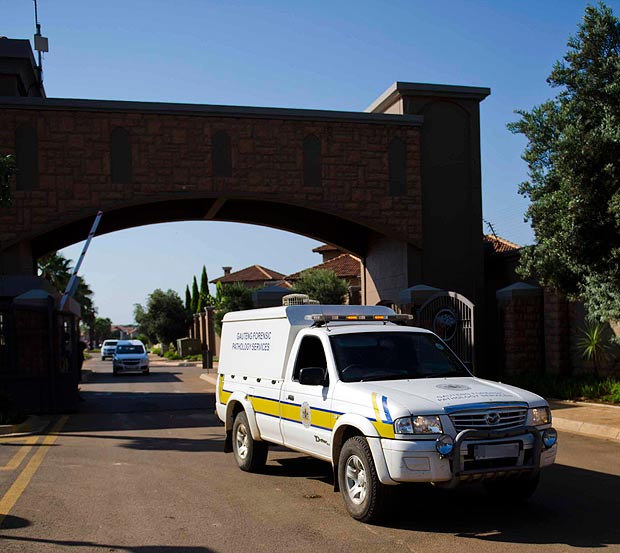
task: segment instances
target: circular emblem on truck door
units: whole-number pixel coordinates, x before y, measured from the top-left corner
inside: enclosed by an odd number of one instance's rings
[[[300,418],[303,426],[307,428],[311,426],[311,409],[308,403],[304,402],[300,408]]]
[[[490,425],[495,425],[499,423],[500,419],[500,414],[496,412],[488,412],[485,418],[487,424]]]

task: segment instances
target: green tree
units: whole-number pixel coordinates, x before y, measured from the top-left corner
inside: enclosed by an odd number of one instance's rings
[[[197,312],[203,311],[205,307],[213,305],[213,298],[209,291],[209,285],[206,267],[203,265],[200,284],[199,299],[197,307]]]
[[[8,207],[12,205],[11,182],[12,178],[16,171],[15,156],[8,154],[10,155],[0,155],[0,206],[4,207]]]
[[[236,311],[249,309],[253,309],[252,291],[243,284],[238,282],[221,285],[218,289],[219,295],[216,304],[214,314],[215,327],[217,334],[221,333],[222,320],[225,314],[231,311]]]
[[[51,283],[60,293],[64,292],[70,280],[73,270],[72,262],[63,255],[58,252],[53,252],[40,257],[37,262],[40,275],[51,282]],[[94,301],[94,293],[87,283],[81,278],[75,291],[74,298],[81,306],[81,317],[83,322],[88,329],[89,333],[89,340],[92,344],[97,341],[94,335],[94,327],[97,311]]]
[[[307,294],[311,299],[319,301],[319,303],[328,305],[335,304],[342,304],[348,292],[348,286],[345,280],[338,277],[333,271],[325,269],[311,269],[301,273],[300,277],[295,283],[292,290],[295,293]]]
[[[192,300],[191,295],[188,284],[186,287],[185,294],[185,307],[188,312],[191,313],[191,306]]]
[[[191,303],[191,312],[193,313],[198,313],[199,291],[197,281],[195,275],[193,278],[192,288]]]
[[[111,319],[107,318],[103,318],[97,317],[94,322],[93,326],[91,327],[93,343],[97,345],[103,343],[103,341],[111,336],[111,327],[112,323]]]
[[[585,301],[591,318],[603,321],[620,318],[620,22],[606,5],[600,3],[597,7],[587,6],[577,34],[569,39],[567,52],[562,61],[557,61],[548,79],[549,85],[559,89],[558,95],[529,111],[517,111],[521,119],[509,125],[511,132],[524,134],[529,142],[522,156],[529,168],[529,180],[520,185],[519,192],[531,201],[526,214],[535,232],[536,244],[524,249],[521,256],[520,274],[537,278],[543,284]]]
[[[166,292],[156,288],[149,296],[145,307],[139,304],[134,305],[134,318],[140,326],[141,332],[147,336],[152,343],[159,342],[166,345],[186,335],[190,322],[190,316],[187,312],[179,295],[171,289]]]

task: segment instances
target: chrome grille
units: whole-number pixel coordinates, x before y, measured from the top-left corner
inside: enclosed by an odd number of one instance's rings
[[[450,414],[451,420],[457,432],[469,429],[488,430],[506,430],[520,427],[526,425],[527,409],[519,407],[520,408],[511,408],[491,409],[457,412]]]

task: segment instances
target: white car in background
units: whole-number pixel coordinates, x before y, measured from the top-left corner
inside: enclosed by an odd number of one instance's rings
[[[113,358],[118,340],[105,340],[102,345],[101,350],[101,359],[103,362],[107,358]]]
[[[116,345],[116,348],[113,359],[113,374],[116,375],[122,372],[140,372],[143,374],[149,374],[149,361],[147,352],[143,344],[140,340],[119,340]]]

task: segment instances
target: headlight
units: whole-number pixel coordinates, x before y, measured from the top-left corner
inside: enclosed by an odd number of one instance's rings
[[[552,419],[551,414],[549,407],[540,407],[531,409],[531,417],[532,425],[539,425],[550,424]]]
[[[396,434],[439,434],[443,433],[441,422],[439,416],[417,416],[413,417],[406,417],[398,419],[394,422],[394,429]]]

